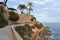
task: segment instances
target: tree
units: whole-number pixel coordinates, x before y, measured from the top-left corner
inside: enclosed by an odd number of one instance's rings
[[[20,4],[18,7],[20,11],[21,9],[21,14],[25,13],[22,11],[27,8],[24,4]]]
[[[12,11],[8,13],[10,14],[9,19],[9,20],[15,23],[16,23],[16,20],[17,22],[19,18],[18,14]]]
[[[31,19],[32,22],[36,22],[36,19],[33,15]]]
[[[32,10],[33,11],[32,7],[32,5],[33,7],[32,2],[30,2],[28,3],[29,9],[28,7],[29,12],[29,16]]]
[[[8,22],[4,17],[2,13],[0,13],[0,28],[4,27],[4,26],[8,25]]]
[[[5,7],[8,0],[4,0],[5,5]]]

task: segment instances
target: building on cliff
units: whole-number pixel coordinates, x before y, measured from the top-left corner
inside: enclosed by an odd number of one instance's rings
[[[9,13],[8,15],[8,10],[4,3],[5,2],[0,2],[0,13],[2,13],[5,17],[5,19],[8,19]]]

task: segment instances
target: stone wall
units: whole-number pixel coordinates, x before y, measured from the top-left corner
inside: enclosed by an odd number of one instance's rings
[[[20,35],[16,32],[13,26],[12,27],[12,31],[14,35],[14,38],[12,39],[17,40],[23,40]]]

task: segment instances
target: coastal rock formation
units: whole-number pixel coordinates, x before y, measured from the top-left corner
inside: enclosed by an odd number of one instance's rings
[[[42,27],[40,30],[36,28],[34,29],[33,30],[34,33],[32,35],[31,40],[48,40],[48,38],[51,34],[51,31],[46,27]]]
[[[37,27],[33,25],[34,26],[31,26],[27,24],[27,25],[22,26],[18,26],[15,28],[18,33],[23,39],[23,40],[27,39],[32,40],[48,40],[48,37],[51,36],[51,32],[49,28],[45,26],[42,26],[42,28],[40,24],[39,28],[40,27],[40,29]]]

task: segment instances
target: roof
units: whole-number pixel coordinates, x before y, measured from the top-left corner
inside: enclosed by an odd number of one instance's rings
[[[4,2],[0,2],[0,4],[4,4]]]
[[[4,3],[4,2],[0,2],[0,4],[6,5]]]
[[[17,9],[11,8],[7,8],[10,10],[15,10]]]

